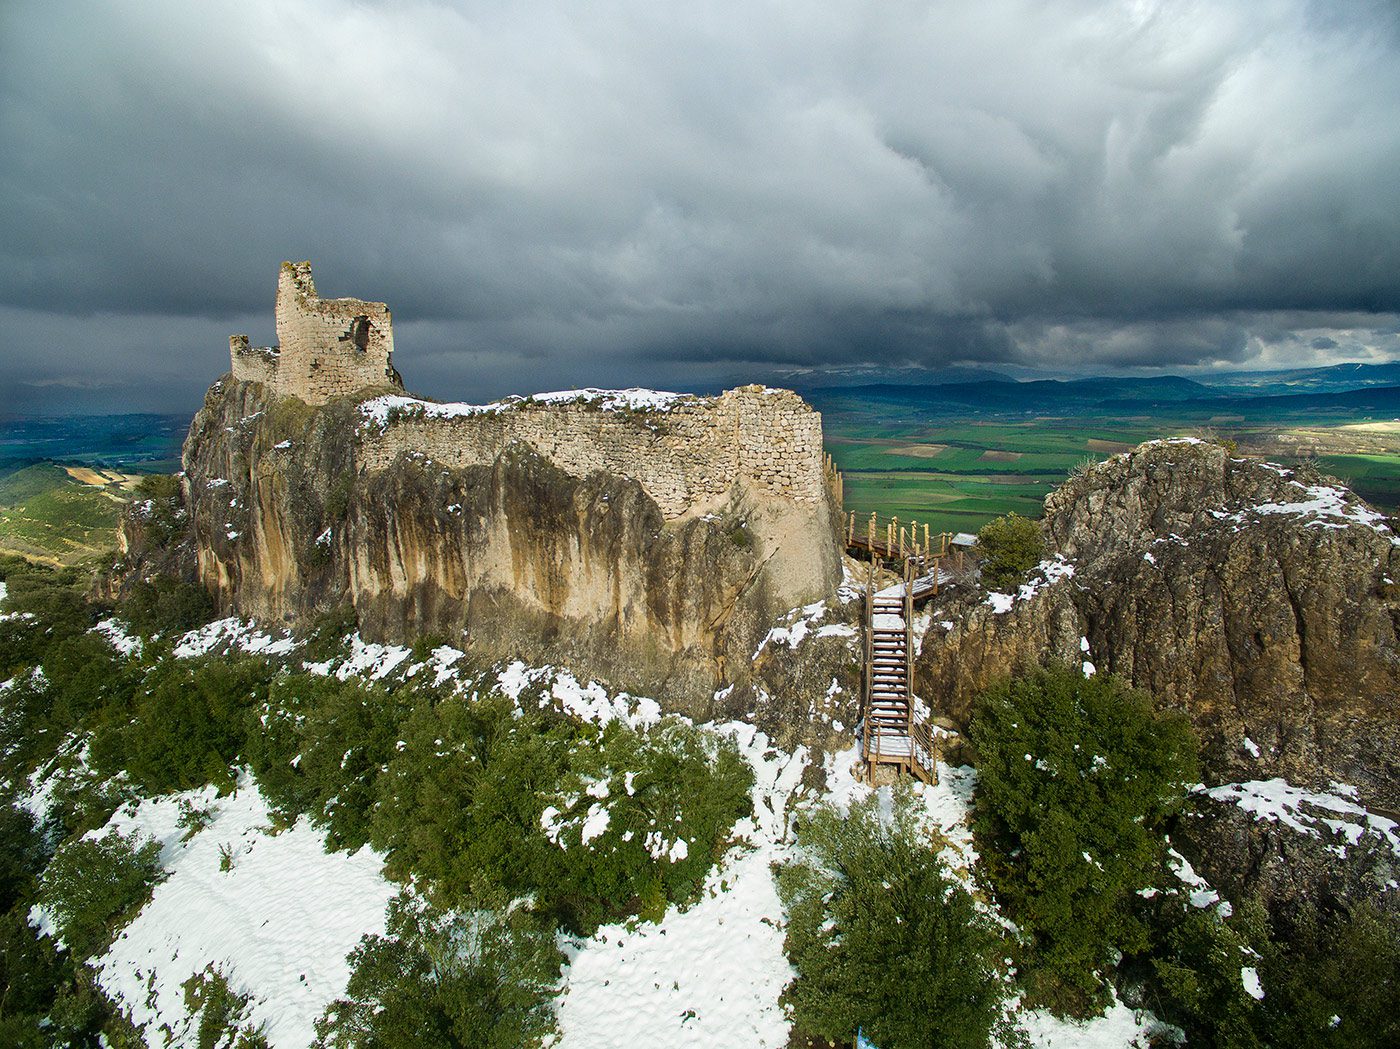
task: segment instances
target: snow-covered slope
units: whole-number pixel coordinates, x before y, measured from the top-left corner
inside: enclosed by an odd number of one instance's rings
[[[365,935],[384,931],[385,906],[398,888],[381,876],[381,858],[368,847],[353,855],[324,852],[324,836],[304,820],[278,832],[256,786],[244,776],[234,794],[218,799],[211,789],[141,802],[117,813],[106,827],[158,839],[168,877],[99,963],[99,981],[144,1029],[150,1047],[195,1045],[196,1023],[186,1014],[184,982],[211,967],[225,976],[234,991],[252,998],[248,1018],[279,1049],[302,1049],[313,1040],[315,1020],[344,989],[350,972],[346,956]],[[872,790],[855,779],[856,749],[826,756],[824,795],[802,785],[811,757],[803,747],[789,754],[748,723],[732,722],[712,729],[734,740],[754,772],[753,815],[735,825],[733,846],[690,908],[670,907],[659,924],[632,921],[602,926],[592,937],[567,943],[555,1049],[607,1049],[619,1046],[776,1049],[789,1041],[789,1022],[778,999],[793,973],[783,953],[784,918],[771,867],[789,854],[791,816],[803,806],[823,799],[843,804]],[[603,724],[616,719],[643,728],[660,715],[655,702],[579,682],[565,670],[514,663],[496,672],[495,687],[519,703],[536,694],[581,719]],[[975,770],[940,765],[937,786],[913,785],[933,827],[946,841],[943,857],[962,878],[972,880],[977,859],[967,818],[976,782]],[[1034,1012],[1018,1016],[1033,1045],[1047,1049],[1072,1046],[1113,1049],[1145,1044],[1153,1018],[1116,1003],[1106,1016],[1081,1026]],[[369,645],[352,636],[342,658],[306,667],[321,674],[379,680],[429,673],[440,683],[457,678],[460,653],[444,647],[423,664],[412,664],[407,648]],[[181,656],[230,649],[282,656],[302,668],[295,641],[271,636],[236,621],[222,621],[181,640]],[[206,809],[201,828],[187,838],[181,815]],[[115,623],[102,631],[117,648],[123,643]],[[34,804],[42,809],[46,784],[34,782]]]
[[[216,799],[212,789],[147,801],[115,815],[107,826],[125,834],[135,830],[162,843],[161,863],[170,874],[97,964],[100,984],[143,1026],[149,1046],[197,1044],[186,1016],[183,982],[212,965],[236,991],[251,995],[250,1022],[263,1028],[271,1046],[304,1049],[314,1038],[314,1023],[329,1002],[344,992],[350,971],[346,956],[365,934],[383,932],[385,905],[397,889],[380,875],[382,858],[366,847],[353,855],[325,852],[323,835],[303,820],[281,832],[274,830],[267,805],[255,786],[245,778],[231,796]],[[182,803],[210,810],[210,822],[187,840],[179,823]]]

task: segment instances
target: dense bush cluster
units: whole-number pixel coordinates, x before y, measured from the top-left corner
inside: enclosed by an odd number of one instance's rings
[[[437,912],[422,901],[402,894],[390,904],[385,936],[367,936],[351,956],[353,970],[344,999],[333,1002],[317,1025],[317,1049],[348,1049],[371,1046],[381,1049],[416,1049],[421,1046],[470,1046],[482,1049],[512,1049],[539,1044],[553,1029],[552,998],[563,962],[552,925],[522,906],[513,908],[500,899],[475,901],[452,913]]]
[[[978,911],[968,890],[946,870],[909,794],[896,793],[888,810],[878,794],[853,803],[845,814],[831,805],[820,805],[807,814],[799,825],[797,859],[780,870],[779,888],[789,915],[785,950],[798,975],[784,995],[799,1031],[835,1043],[853,1043],[858,1029],[882,1049],[975,1049],[988,1046],[1003,1013],[1004,984],[997,970],[1001,939],[988,918]]]
[[[112,933],[137,911],[160,876],[159,844],[114,832],[98,837],[83,837],[70,840],[57,850],[39,879],[38,901],[52,917],[65,944],[77,957],[90,957],[109,945]]]
[[[1138,890],[1164,881],[1164,822],[1182,802],[1195,776],[1195,742],[1184,717],[1157,713],[1147,697],[1106,676],[1085,677],[1077,668],[1039,669],[990,689],[980,700],[971,729],[980,775],[973,822],[984,872],[1007,913],[1027,937],[1027,982],[1031,1000],[1072,1014],[1087,1015],[1103,1005],[1117,954],[1143,950],[1148,930],[1135,904]]]
[[[981,578],[988,588],[995,590],[1015,585],[1027,572],[1041,561],[1044,553],[1044,543],[1039,524],[1013,512],[988,523],[979,530],[977,537],[977,550],[981,558]]]
[[[1141,982],[1141,994],[1157,1014],[1184,1029],[1189,1045],[1215,1049],[1376,1049],[1400,1044],[1400,1017],[1393,1004],[1400,999],[1400,915],[1365,905],[1324,910],[1310,904],[1287,916],[1271,916],[1257,903],[1249,902],[1225,918],[1214,909],[1196,910],[1177,892],[1154,897],[1153,940],[1149,953],[1124,964],[1129,976]]]
[[[453,694],[417,685],[390,692],[381,687],[292,674],[275,682],[258,719],[264,729],[249,741],[248,759],[266,796],[289,818],[304,813],[326,826],[332,847],[352,849],[368,841],[386,853],[391,876],[424,878],[437,900],[451,906],[486,891],[533,897],[535,908],[573,931],[589,931],[605,919],[646,911],[655,915],[668,902],[689,898],[725,847],[730,827],[749,807],[750,770],[734,747],[681,721],[668,721],[644,733],[615,722],[601,729],[529,703],[523,710],[501,697]]]

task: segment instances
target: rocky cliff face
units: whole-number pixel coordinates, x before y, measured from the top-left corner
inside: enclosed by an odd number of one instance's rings
[[[831,506],[824,501],[803,506],[739,483],[707,512],[668,520],[640,484],[605,471],[571,474],[523,442],[510,442],[489,463],[450,467],[417,451],[402,451],[390,462],[365,465],[366,423],[350,399],[315,407],[268,393],[265,385],[226,379],[213,386],[184,446],[185,489],[195,576],[216,594],[223,610],[263,619],[300,624],[337,605],[352,604],[366,637],[403,639],[437,633],[488,658],[522,658],[534,665],[554,661],[670,702],[679,709],[705,717],[717,686],[745,676],[753,651],[777,614],[833,590],[840,575]],[[132,562],[141,560],[139,521],[127,528]],[[663,417],[637,423],[664,430]]]
[[[916,670],[918,690],[943,714],[965,724],[973,697],[991,680],[1019,664],[1070,661],[1119,675],[1167,705],[1186,710],[1201,737],[1208,781],[1258,780],[1276,776],[1319,787],[1331,779],[1355,785],[1363,802],[1389,811],[1400,809],[1400,668],[1396,644],[1400,617],[1400,542],[1385,519],[1339,486],[1254,461],[1234,459],[1221,447],[1196,441],[1153,442],[1083,472],[1047,498],[1044,526],[1053,558],[1013,595],[991,595],[958,588],[937,608]]]

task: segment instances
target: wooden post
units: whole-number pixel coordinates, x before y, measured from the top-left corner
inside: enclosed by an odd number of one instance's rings
[[[926,522],[923,527],[924,531],[924,547],[927,555],[931,550],[929,526]]]
[[[850,511],[847,532],[847,545],[848,547],[853,544],[854,530],[854,511]]]
[[[876,528],[876,513],[871,512],[868,528],[868,544],[873,556]]]

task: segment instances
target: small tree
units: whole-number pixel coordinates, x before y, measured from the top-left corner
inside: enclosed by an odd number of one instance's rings
[[[160,845],[153,841],[141,842],[136,835],[125,836],[113,831],[103,837],[74,839],[60,848],[40,878],[39,902],[52,916],[63,939],[75,958],[91,957],[109,944],[116,930],[128,921],[147,898],[151,887],[163,874],[159,862]]]
[[[1007,912],[1030,938],[1028,987],[1031,999],[1065,1013],[1086,1015],[1096,1010],[1106,998],[1106,975],[1117,952],[1138,952],[1146,948],[1146,927],[1132,906],[1137,890],[1151,885],[1162,871],[1166,845],[1161,825],[1185,797],[1187,785],[1195,779],[1195,742],[1184,716],[1157,713],[1148,697],[1107,676],[1086,677],[1076,668],[1038,669],[992,688],[980,699],[971,728],[980,770],[973,824],[984,868]]]
[[[334,1001],[316,1024],[318,1049],[410,1049],[421,1046],[470,1046],[485,1049],[522,1049],[538,1045],[554,1030],[553,999],[563,959],[552,928],[522,908],[475,900],[466,910],[449,913],[434,912],[422,900],[402,894],[390,902],[386,936],[366,936],[349,956],[353,969],[344,999]]]
[[[1012,512],[987,524],[978,532],[977,545],[982,558],[982,579],[989,588],[996,589],[1014,584],[1041,560],[1044,552],[1044,543],[1039,526],[1036,522]]]
[[[831,805],[818,806],[798,829],[799,859],[779,871],[779,887],[789,918],[785,949],[798,975],[783,995],[801,1032],[833,1041],[853,1042],[858,1026],[881,1049],[955,1049],[986,1046],[1001,1014],[1002,988],[993,965],[1001,940],[967,893],[942,864],[910,794],[896,792],[891,812],[883,815],[880,795],[854,802],[846,815]]]

